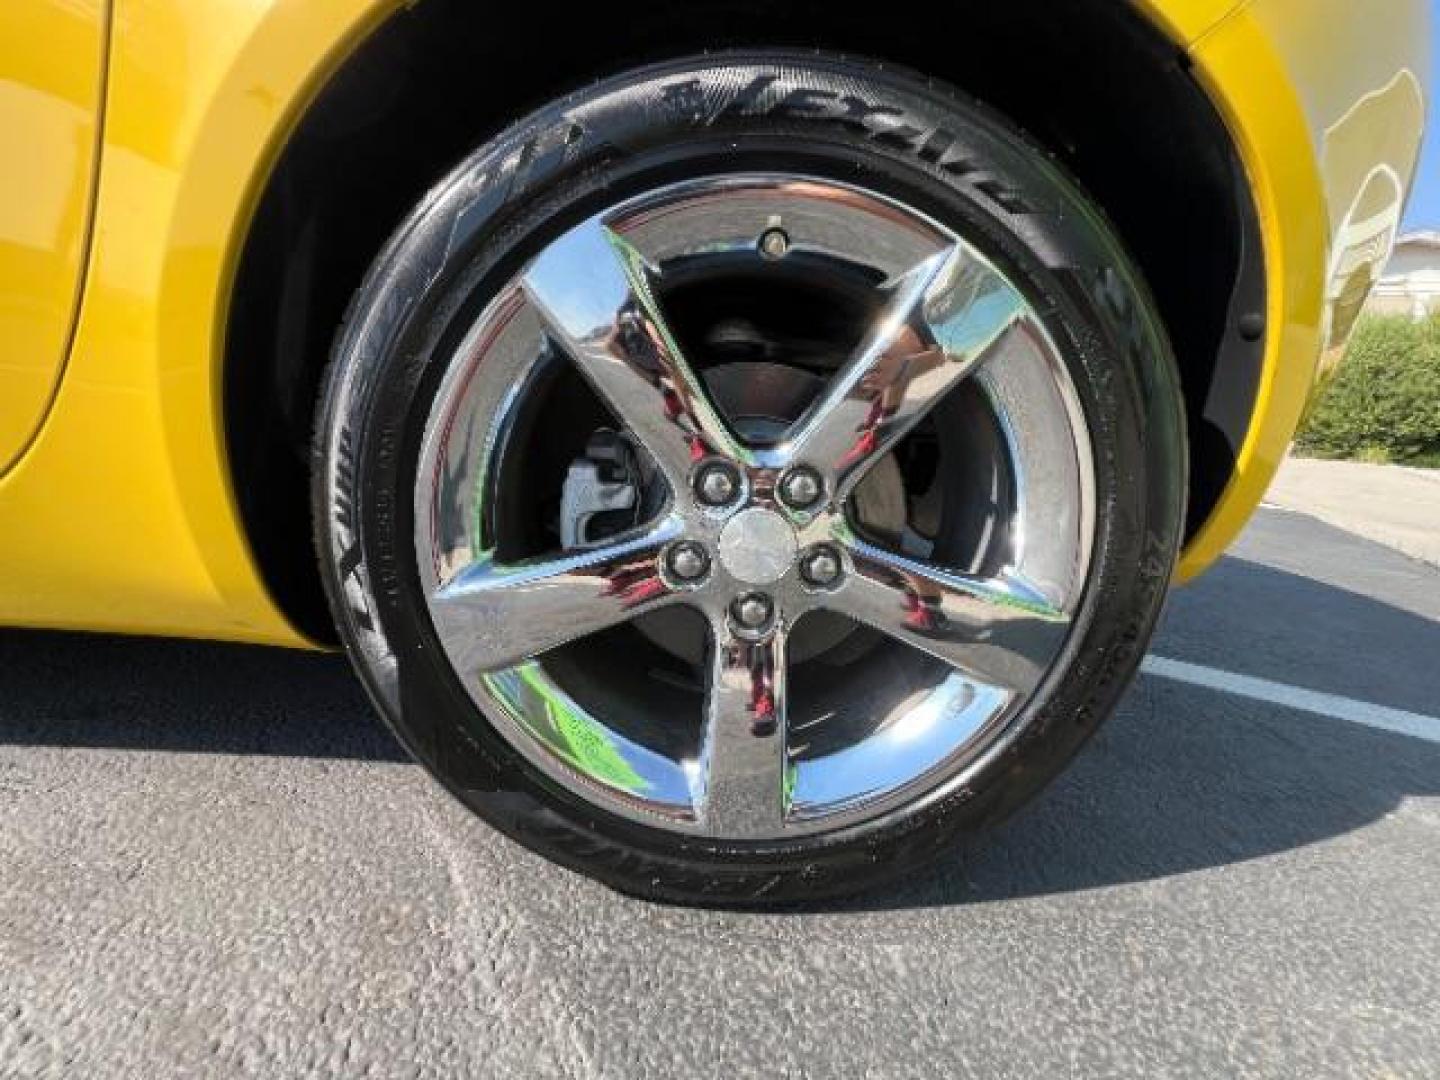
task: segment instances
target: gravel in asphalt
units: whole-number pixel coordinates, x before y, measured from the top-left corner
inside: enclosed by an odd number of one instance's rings
[[[6,631],[0,635],[0,1077],[99,1077],[824,1077],[1308,1076],[1435,1077],[1440,1069],[1440,743],[1147,675],[1068,774],[1008,825],[899,888],[813,911],[737,915],[643,904],[546,864],[473,821],[395,750],[340,659],[234,647]],[[1224,564],[1175,597],[1154,649],[1158,656],[1440,717],[1440,572],[1297,514],[1264,512]]]

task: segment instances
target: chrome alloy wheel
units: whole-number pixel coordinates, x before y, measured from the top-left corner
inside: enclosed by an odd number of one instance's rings
[[[996,267],[952,231],[892,199],[839,183],[781,174],[743,174],[673,184],[607,209],[554,238],[486,305],[449,361],[424,431],[415,493],[417,566],[437,638],[466,692],[508,741],[556,784],[598,807],[665,830],[749,841],[872,826],[953,790],[1022,727],[1025,709],[1060,660],[1084,591],[1094,531],[1094,471],[1085,420],[1063,361],[1033,308]],[[794,415],[762,432],[721,406],[716,380],[667,317],[672,282],[703,283],[706,266],[738,264],[866,290],[868,322]],[[504,509],[540,494],[506,488],[511,463],[542,451],[547,434],[534,402],[556,361],[578,369],[644,463],[648,492],[629,498],[633,519],[607,537],[554,552],[507,551]],[[881,474],[896,477],[895,452],[953,392],[977,387],[999,434],[987,507],[963,564],[944,559],[909,530],[871,530],[856,507]],[[577,694],[562,655],[579,641],[634,622],[666,646],[653,620],[677,606],[697,611],[707,629],[692,718],[625,694]],[[799,647],[808,623],[828,617],[913,656],[924,677],[854,684],[884,687],[889,699],[867,698],[862,717],[817,738],[836,710],[797,711],[795,666],[825,645]]]

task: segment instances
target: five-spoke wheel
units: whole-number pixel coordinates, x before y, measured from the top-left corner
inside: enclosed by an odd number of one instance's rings
[[[846,58],[770,52],[708,56],[625,73],[555,102],[478,151],[420,203],[372,268],[338,342],[318,424],[316,504],[326,585],[347,647],[381,711],[408,748],[469,808],[527,846],[630,892],[687,901],[774,903],[848,891],[908,872],[1022,804],[1063,766],[1111,709],[1136,667],[1163,600],[1183,527],[1185,439],[1176,371],[1152,304],[1103,217],[1047,157],[996,116],[930,81]]]
[[[522,751],[564,783],[619,811],[726,838],[761,839],[876,814],[898,792],[947,779],[1005,712],[1029,698],[1059,653],[1084,579],[1092,511],[1087,435],[1063,365],[1029,304],[995,267],[957,236],[907,207],[850,186],[771,174],[732,176],[665,187],[593,216],[549,242],[481,316],[458,351],[431,414],[416,499],[420,557],[439,639],[480,706],[497,717]],[[746,262],[763,290],[769,261],[802,261],[812,287],[859,275],[873,282],[869,316],[797,418],[767,438],[745,438],[742,418],[727,416],[665,312],[669,277],[684,270],[692,293],[708,286],[704,263],[733,279]],[[586,547],[514,561],[502,557],[467,494],[500,500],[490,463],[526,450],[513,444],[533,364],[556,357],[580,371],[657,477],[650,519]],[[996,411],[1005,461],[991,463],[1015,490],[983,553],[988,573],[941,564],[867,538],[851,503],[857,488],[964,380],[984,377],[982,398]],[[675,603],[696,608],[708,623],[702,732],[691,757],[667,758],[641,732],[619,730],[550,683],[544,654]],[[938,658],[947,674],[914,686],[849,741],[818,757],[801,752],[789,732],[788,638],[807,614],[831,612]],[[605,751],[595,760],[577,752],[565,723],[582,725]],[[520,392],[485,394],[491,382]]]

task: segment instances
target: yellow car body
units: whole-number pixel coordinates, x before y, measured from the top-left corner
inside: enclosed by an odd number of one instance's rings
[[[193,636],[297,646],[309,643],[266,589],[241,517],[223,424],[226,327],[244,240],[271,171],[315,96],[361,42],[414,0],[8,0],[0,14],[0,130],[12,152],[0,172],[0,585],[0,623]],[[1183,52],[1228,129],[1247,179],[1263,245],[1266,304],[1263,365],[1249,423],[1222,497],[1191,532],[1177,576],[1192,579],[1221,554],[1253,513],[1290,441],[1325,361],[1342,344],[1364,292],[1394,238],[1419,151],[1428,72],[1429,0],[1142,0],[1139,7]],[[930,73],[964,84],[963,70]]]

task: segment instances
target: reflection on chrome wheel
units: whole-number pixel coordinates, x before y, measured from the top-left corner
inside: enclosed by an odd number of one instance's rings
[[[681,61],[620,76],[550,106],[478,152],[424,200],[373,267],[339,339],[318,425],[316,495],[322,565],[342,636],[378,706],[406,746],[472,809],[527,846],[630,892],[685,901],[771,903],[857,889],[917,866],[1020,805],[1063,766],[1109,711],[1135,669],[1162,602],[1181,535],[1185,448],[1173,362],[1148,298],[1102,219],[1041,153],[984,110],[911,77],[822,56],[755,54]],[[854,116],[885,118],[884,139]]]
[[[1029,698],[1058,656],[1085,581],[1094,518],[1090,444],[1076,395],[1055,346],[1022,294],[970,244],[912,208],[850,186],[787,174],[743,174],[672,184],[604,210],[553,239],[495,296],[456,348],[428,420],[416,487],[417,558],[437,634],[465,689],[522,753],[561,784],[613,811],[664,827],[730,838],[763,839],[864,821],[953,781]],[[609,410],[616,429],[653,468],[653,491],[629,491],[630,502],[654,507],[643,519],[580,548],[506,555],[505,521],[485,508],[504,502],[505,460],[535,453],[528,439],[563,438],[548,424],[518,420],[553,381],[537,371],[555,363],[573,365]],[[973,380],[1000,436],[984,469],[1008,487],[956,566],[912,551],[932,548],[908,520],[888,543],[868,536],[853,502],[857,489],[963,381]],[[753,312],[783,297],[796,273],[807,288],[854,310],[855,327],[827,354],[787,357],[771,331],[759,348],[824,375],[793,422],[764,424],[727,410],[706,385],[705,370],[724,365],[722,349],[682,340],[668,307],[702,308],[716,325],[757,329]],[[690,718],[642,698],[591,709],[546,659],[553,649],[681,603],[703,616],[709,639],[694,682],[704,689]],[[813,730],[828,719],[794,707],[788,641],[814,612],[832,612],[933,658],[837,736]],[[814,343],[825,335],[801,324],[790,333]],[[783,229],[783,254],[765,247]]]

